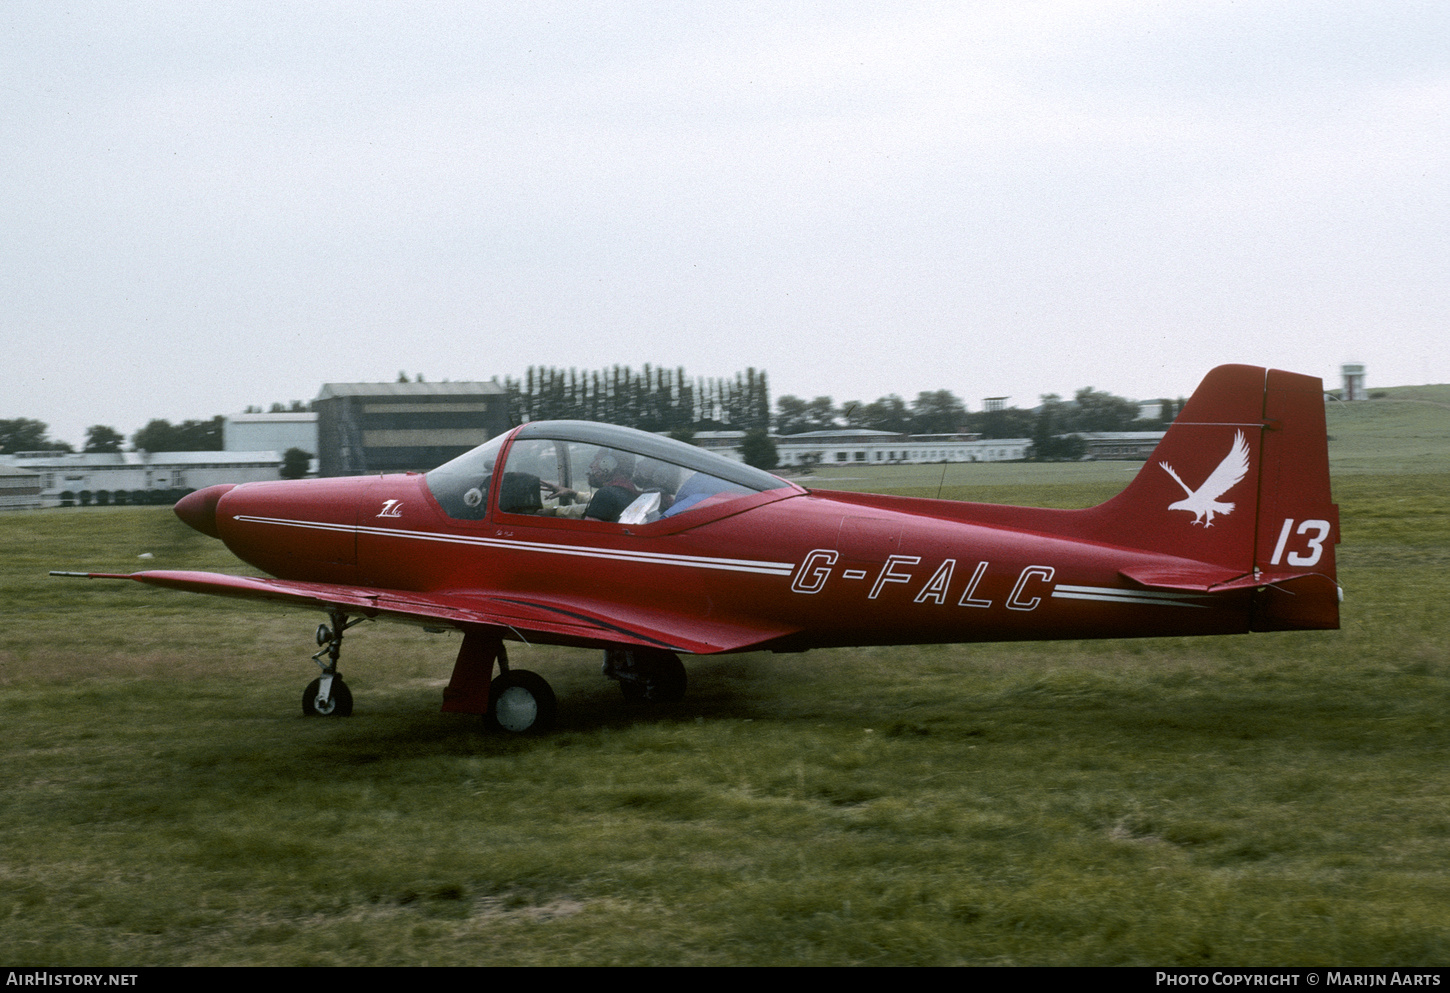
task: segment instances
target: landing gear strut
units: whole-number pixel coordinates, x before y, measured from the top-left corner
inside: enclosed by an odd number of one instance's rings
[[[603,676],[619,682],[621,690],[627,701],[677,702],[685,695],[687,680],[685,668],[676,654],[667,650],[631,647],[606,649],[604,653]]]
[[[337,668],[344,631],[366,619],[361,617],[350,620],[342,611],[331,611],[328,616],[332,622],[331,629],[325,624],[319,625],[316,632],[316,642],[322,649],[311,657],[322,671],[322,675],[307,685],[302,698],[303,716],[325,716],[344,717],[352,715],[353,705],[352,695]],[[321,661],[326,654],[327,662]]]

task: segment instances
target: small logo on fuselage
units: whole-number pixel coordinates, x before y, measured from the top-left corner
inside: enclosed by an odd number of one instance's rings
[[[402,501],[394,499],[390,499],[385,502],[380,513],[376,516],[380,518],[386,517],[393,518],[401,518],[401,513]]]

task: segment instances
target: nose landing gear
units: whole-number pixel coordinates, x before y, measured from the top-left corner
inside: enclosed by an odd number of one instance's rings
[[[337,669],[343,635],[346,630],[366,619],[361,617],[350,620],[342,611],[333,611],[328,614],[332,622],[331,629],[325,624],[318,625],[315,639],[321,650],[312,656],[323,674],[308,684],[302,696],[302,709],[304,716],[323,716],[344,717],[351,716],[353,708],[352,694]],[[321,661],[326,654],[327,662]]]

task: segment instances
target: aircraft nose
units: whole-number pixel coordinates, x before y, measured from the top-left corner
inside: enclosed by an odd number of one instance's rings
[[[192,492],[176,503],[174,510],[178,517],[189,526],[202,533],[215,538],[220,538],[216,522],[216,504],[222,496],[234,488],[236,484],[219,484]]]

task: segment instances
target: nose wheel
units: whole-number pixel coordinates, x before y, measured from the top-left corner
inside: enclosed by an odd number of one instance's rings
[[[325,624],[319,625],[316,632],[316,642],[321,648],[312,658],[322,671],[322,675],[308,684],[302,696],[303,716],[351,717],[353,709],[352,695],[337,669],[343,634],[351,626],[362,622],[365,618],[348,619],[346,614],[335,610],[329,614],[332,624],[331,628]]]
[[[352,715],[353,703],[351,691],[338,674],[313,679],[304,690],[302,701],[303,716],[323,716],[346,717]],[[325,680],[329,685],[323,686]]]

